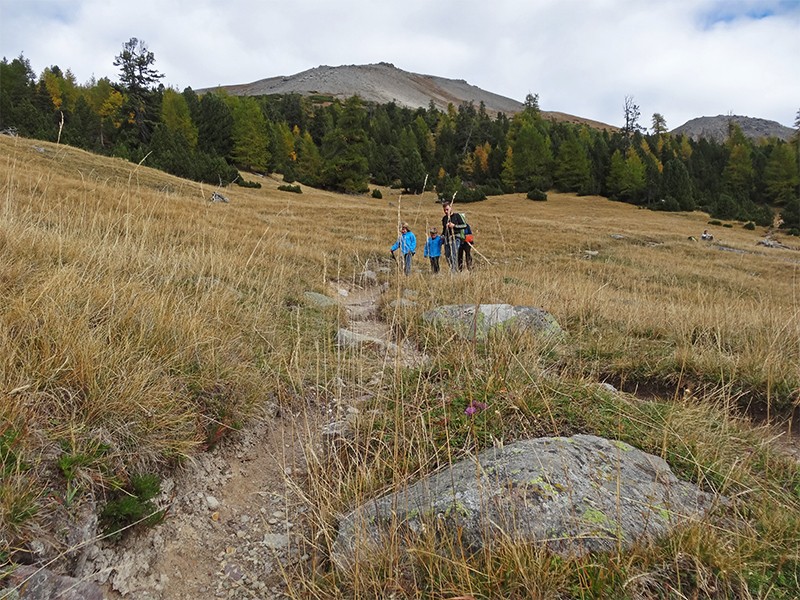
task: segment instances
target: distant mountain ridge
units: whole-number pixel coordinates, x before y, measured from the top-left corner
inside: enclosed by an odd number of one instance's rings
[[[396,67],[390,63],[382,62],[377,64],[359,65],[349,65],[334,67],[324,65],[292,75],[267,78],[245,84],[220,86],[196,91],[201,93],[215,89],[221,89],[232,95],[245,96],[280,94],[323,95],[343,99],[356,95],[365,101],[383,104],[393,102],[401,106],[412,108],[427,108],[432,102],[437,109],[445,111],[450,103],[456,106],[471,102],[478,107],[482,101],[489,114],[504,113],[510,115],[520,112],[524,107],[522,102],[486,91],[465,81],[408,72]],[[582,123],[596,128],[614,130],[618,128],[601,122],[559,112],[542,111],[543,117],[561,122]]]
[[[760,139],[773,137],[787,141],[795,134],[794,130],[777,122],[758,118],[735,115],[720,115],[713,117],[701,117],[690,120],[684,124],[672,130],[671,133],[677,135],[682,134],[696,141],[702,138],[715,141],[721,143],[727,140],[729,124],[732,121],[738,125],[746,137],[752,139]]]
[[[437,109],[445,111],[450,103],[456,106],[471,102],[477,107],[482,103],[489,114],[503,113],[510,116],[523,110],[524,106],[522,102],[484,90],[461,79],[453,79],[404,71],[387,62],[373,64],[333,66],[324,65],[291,75],[271,77],[244,84],[227,85],[196,90],[201,93],[219,89],[236,96],[280,95],[291,94],[329,96],[343,100],[357,94],[364,101],[382,104],[392,102],[411,109],[426,108],[432,103]],[[703,138],[723,143],[727,138],[729,120],[738,123],[747,138],[756,139],[770,137],[789,140],[795,131],[774,121],[738,115],[721,115],[714,117],[701,117],[693,119],[672,130],[673,134],[683,134],[695,140]],[[556,111],[542,111],[542,116],[553,121],[587,125],[594,128],[616,131],[618,127],[597,121]]]

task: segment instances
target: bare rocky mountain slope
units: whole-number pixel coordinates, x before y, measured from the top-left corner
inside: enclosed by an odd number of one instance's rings
[[[426,108],[432,103],[438,110],[446,110],[449,104],[456,106],[471,102],[477,107],[482,101],[489,114],[503,113],[511,115],[521,111],[524,105],[519,101],[486,91],[465,81],[414,73],[402,70],[389,63],[382,62],[369,65],[321,66],[292,75],[272,77],[245,84],[221,86],[215,89],[221,89],[232,95],[248,96],[282,94],[321,95],[343,99],[356,95],[368,102],[383,103],[394,102],[401,106],[412,108]],[[611,125],[559,112],[542,111],[543,117],[562,122],[582,123],[601,129],[617,129]],[[201,93],[209,90],[196,90]]]
[[[794,130],[777,122],[758,118],[734,115],[720,115],[713,117],[701,117],[693,119],[672,130],[673,134],[683,134],[696,141],[702,138],[720,143],[725,141],[728,136],[729,122],[733,121],[741,128],[743,133],[747,138],[756,139],[775,137],[787,141],[793,136]]]

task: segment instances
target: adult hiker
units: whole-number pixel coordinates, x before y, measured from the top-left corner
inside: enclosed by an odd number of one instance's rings
[[[440,267],[439,263],[444,243],[444,239],[438,232],[437,228],[430,228],[429,237],[424,248],[424,257],[428,257],[430,261],[432,273],[436,274],[440,272]]]
[[[453,207],[451,202],[445,201],[442,205],[443,210],[442,225],[442,235],[444,238],[444,244],[445,256],[452,272],[456,271],[463,268],[465,256],[467,259],[467,268],[471,268],[471,256],[470,249],[465,240],[465,235],[466,223],[461,214],[453,212]],[[462,246],[466,248],[462,251]]]
[[[395,257],[395,251],[399,249],[403,257],[403,265],[405,275],[410,275],[411,272],[412,260],[416,250],[416,238],[414,234],[410,229],[409,225],[405,222],[401,225],[399,237],[390,250],[393,257]]]

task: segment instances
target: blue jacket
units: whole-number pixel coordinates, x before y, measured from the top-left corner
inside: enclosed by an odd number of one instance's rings
[[[401,235],[400,237],[391,248],[392,253],[399,248],[403,255],[416,252],[416,238],[413,232],[407,230],[406,233]]]
[[[428,257],[433,258],[441,256],[442,250],[444,243],[444,238],[438,234],[435,238],[428,238],[425,245],[424,250],[424,257]]]

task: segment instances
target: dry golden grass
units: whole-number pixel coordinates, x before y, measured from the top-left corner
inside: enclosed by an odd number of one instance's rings
[[[383,200],[305,189],[301,195],[277,191],[279,178],[260,178],[262,189],[228,188],[229,204],[209,204],[212,187],[178,179],[140,166],[42,142],[0,136],[0,324],[2,391],[0,434],[3,486],[0,495],[0,558],[42,525],[54,503],[124,485],[134,473],[159,472],[214,443],[259,410],[268,398],[303,409],[307,398],[340,394],[341,380],[356,391],[377,376],[380,385],[358,424],[356,453],[338,462],[310,454],[308,488],[302,491],[316,512],[314,545],[324,554],[336,512],[384,488],[398,485],[502,438],[583,431],[618,437],[663,456],[684,475],[719,491],[757,489],[746,522],[757,531],[724,530],[721,549],[708,549],[709,531],[694,532],[601,564],[563,563],[531,549],[503,548],[472,565],[457,563],[423,542],[411,565],[388,553],[387,561],[344,581],[328,573],[299,573],[295,588],[317,597],[364,597],[391,592],[412,596],[422,587],[441,597],[469,594],[547,597],[553,594],[639,589],[638,597],[691,571],[696,581],[712,573],[733,596],[785,572],[768,564],[777,557],[796,569],[800,474],[736,417],[736,409],[750,404],[785,417],[797,403],[800,386],[800,303],[797,296],[800,252],[756,246],[763,232],[707,225],[708,215],[656,213],[599,198],[550,193],[548,202],[532,202],[517,194],[462,206],[477,236],[475,268],[471,274],[431,276],[421,251],[427,228],[440,224],[441,212],[432,193],[403,198],[383,187]],[[352,281],[366,268],[386,266],[399,212],[417,235],[420,248],[411,278],[384,275],[395,298],[407,287],[417,291],[417,306],[399,314],[383,306],[385,318],[433,357],[433,369],[403,371],[372,355],[336,351],[331,338],[346,316],[305,306],[304,291],[326,292],[330,281]],[[527,339],[487,348],[451,339],[422,325],[420,313],[438,304],[480,302],[542,306],[568,331],[569,341],[558,348]],[[660,393],[663,398],[644,404],[599,393],[593,383],[606,378]],[[493,410],[476,433],[448,409],[475,399],[490,399]],[[713,244],[688,240],[707,227],[716,236]]]

